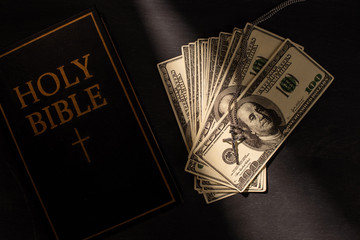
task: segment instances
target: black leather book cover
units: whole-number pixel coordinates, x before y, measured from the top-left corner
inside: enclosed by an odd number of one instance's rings
[[[21,162],[27,174],[56,239],[90,239],[117,227],[138,219],[177,202],[178,194],[155,139],[128,78],[99,17],[94,10],[88,10],[40,33],[0,53],[0,112],[2,128],[14,148],[14,156],[12,160]]]

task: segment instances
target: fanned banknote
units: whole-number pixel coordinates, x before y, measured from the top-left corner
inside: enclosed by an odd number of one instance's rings
[[[238,144],[236,150],[239,154],[239,164],[235,164],[234,151],[230,144],[223,140],[231,138],[229,133],[231,118],[229,113],[225,114],[217,124],[212,132],[196,147],[195,154],[224,177],[229,182],[241,192],[243,192],[286,138],[327,88],[334,78],[310,57],[289,40],[286,40],[268,62],[258,75],[243,92],[234,106],[239,127],[243,130],[242,134],[246,136],[244,141]]]

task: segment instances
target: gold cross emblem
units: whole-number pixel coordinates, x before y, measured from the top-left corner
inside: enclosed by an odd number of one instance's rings
[[[72,146],[77,145],[75,144],[80,144],[87,160],[89,164],[91,161],[85,147],[84,142],[85,141],[89,139],[90,137],[88,136],[84,138],[81,138],[79,133],[77,129],[78,128],[74,128],[76,134],[78,139],[79,140],[73,143],[72,142]]]

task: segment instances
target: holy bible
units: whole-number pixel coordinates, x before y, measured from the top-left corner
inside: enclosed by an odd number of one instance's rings
[[[8,137],[14,150],[14,161],[19,161],[24,168],[30,182],[56,239],[89,239],[174,204],[178,201],[178,193],[176,187],[136,95],[104,25],[95,10],[88,10],[31,37],[0,53],[0,95],[1,137]]]

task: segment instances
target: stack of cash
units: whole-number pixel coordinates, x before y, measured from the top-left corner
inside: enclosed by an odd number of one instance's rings
[[[189,154],[184,171],[194,174],[194,189],[203,195],[208,204],[239,193],[250,192],[263,192],[267,190],[267,182],[266,163],[323,93],[334,78],[307,54],[302,46],[266,30],[248,23],[244,28],[234,28],[232,33],[222,32],[216,37],[200,39],[181,47],[181,55],[158,64],[158,69],[179,126],[181,134]]]

